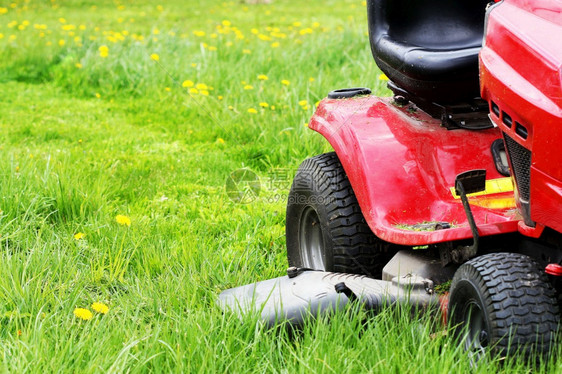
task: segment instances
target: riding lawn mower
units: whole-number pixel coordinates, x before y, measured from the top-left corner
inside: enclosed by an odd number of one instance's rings
[[[326,138],[335,151],[307,159],[299,167],[289,194],[286,217],[286,238],[289,267],[287,276],[230,289],[220,294],[219,305],[243,315],[257,311],[270,326],[283,320],[295,324],[319,313],[331,313],[346,303],[356,302],[373,309],[400,303],[428,310],[441,309],[467,350],[478,353],[490,349],[502,355],[523,350],[545,353],[552,347],[560,320],[559,302],[562,289],[562,151],[556,148],[562,144],[562,2],[558,0],[454,0],[367,0],[370,43],[375,61],[387,78],[392,97],[375,97],[367,87],[332,91],[318,106],[308,126]]]

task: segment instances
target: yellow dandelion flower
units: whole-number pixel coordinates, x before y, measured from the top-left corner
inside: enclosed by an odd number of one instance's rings
[[[98,48],[101,57],[104,58],[108,57],[109,52],[109,48],[105,45],[103,45]]]
[[[59,40],[58,44],[60,45],[58,46],[62,46],[61,47],[65,45],[66,44],[65,40],[61,40],[63,39]]]
[[[191,88],[187,91],[191,94],[198,94],[199,92],[200,91],[196,88],[193,87]]]
[[[155,61],[159,61],[159,55],[155,53],[154,53],[150,55],[150,58]]]
[[[197,30],[192,32],[194,33],[193,34],[198,37],[202,37],[206,35],[207,34],[203,31]]]
[[[309,125],[309,123],[304,123],[304,127],[308,127]]]
[[[209,91],[207,90],[201,90],[200,93],[202,95],[207,96],[209,95]]]
[[[218,98],[218,100],[223,100],[223,96],[220,95],[216,98]]]
[[[257,110],[253,108],[249,108],[247,111],[249,112],[247,113],[253,114],[257,114],[258,112]]]
[[[213,46],[211,46],[207,49],[209,49],[209,51],[217,51],[217,47]]]
[[[225,142],[225,140],[221,138],[218,138],[217,141],[217,143],[222,144],[226,143]]]
[[[159,5],[155,8],[160,12],[162,12],[164,9],[162,5]]]
[[[95,93],[96,98],[99,98],[97,99],[101,98],[101,95],[99,93]]]
[[[277,48],[281,45],[280,44],[279,42],[275,42],[271,44],[271,47],[273,48]]]
[[[202,83],[198,83],[195,87],[199,90],[208,90],[209,88],[206,84]]]
[[[171,90],[171,88],[169,87],[165,87],[165,91],[170,92]]]
[[[85,237],[85,234],[81,232],[79,232],[75,234],[74,237],[75,240],[79,240]]]
[[[8,12],[8,8],[2,7],[0,7],[0,14],[6,14]]]
[[[306,106],[308,105],[308,101],[306,100],[301,100],[297,103],[301,106]]]
[[[268,76],[263,74],[261,74],[257,76],[257,79],[260,80],[264,81],[268,80]]]
[[[315,80],[315,78],[311,77],[309,78],[309,82],[314,82]]]
[[[286,86],[289,86],[290,85],[290,81],[286,80],[282,80],[281,83],[282,84]]]
[[[387,81],[390,79],[383,73],[381,73],[378,77],[379,80],[383,81]]]
[[[259,103],[260,107],[264,108],[268,108],[269,106],[269,104],[265,102],[261,102]]]
[[[252,53],[251,50],[247,49],[243,49],[243,54],[251,54]]]
[[[271,110],[275,110],[277,108],[273,105],[271,105],[270,108]]]
[[[154,28],[152,31],[153,34],[156,35],[160,34],[160,30],[158,28]]]
[[[131,221],[129,217],[124,215],[117,215],[115,218],[116,222],[121,225],[131,226]]]
[[[244,90],[252,90],[253,88],[253,86],[251,85],[245,85],[244,88]]]
[[[81,63],[76,63],[75,66],[77,69],[81,69],[83,67]]]
[[[59,18],[59,22],[63,24],[67,22],[65,18]]]
[[[191,63],[191,67],[195,67],[193,68],[197,67],[198,64],[196,63]]]
[[[0,33],[0,39],[4,38],[4,34]]]
[[[93,315],[91,311],[87,309],[83,308],[75,308],[73,314],[78,318],[84,320],[88,320],[92,319]]]
[[[187,88],[192,87],[194,86],[194,82],[190,80],[186,80],[182,83],[182,87]]]
[[[231,22],[228,20],[224,20],[221,22],[223,26],[228,27],[232,26],[231,25]]]
[[[109,312],[109,308],[106,304],[99,302],[94,302],[91,306],[92,309],[98,313],[103,314],[107,314],[108,310]]]

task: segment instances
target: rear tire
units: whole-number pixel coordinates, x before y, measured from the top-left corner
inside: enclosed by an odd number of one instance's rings
[[[288,261],[290,266],[337,272],[361,274],[377,278],[381,277],[383,267],[386,262],[385,252],[387,252],[389,245],[376,237],[365,221],[350,183],[336,154],[332,152],[305,160],[300,166],[296,174],[289,194],[286,217],[286,236]]]
[[[556,335],[560,318],[556,295],[543,270],[534,260],[527,256],[514,253],[494,253],[475,258],[462,265],[455,274],[450,289],[449,309],[450,323],[457,338],[461,338],[473,362],[482,358],[486,350],[491,349],[492,353],[503,356],[518,352],[526,355],[535,354],[542,355],[548,353]]]

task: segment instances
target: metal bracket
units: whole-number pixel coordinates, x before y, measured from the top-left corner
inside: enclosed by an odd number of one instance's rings
[[[478,230],[473,216],[467,196],[467,194],[483,191],[485,190],[486,174],[486,169],[478,169],[465,172],[458,175],[455,180],[455,191],[461,198],[467,219],[473,235],[473,245],[466,248],[466,250],[460,252],[466,252],[470,255],[474,256],[478,252],[479,236]],[[455,255],[455,251],[452,251],[453,260],[459,255]]]

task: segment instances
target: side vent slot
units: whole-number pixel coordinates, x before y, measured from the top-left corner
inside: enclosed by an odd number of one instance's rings
[[[502,122],[507,126],[510,128],[511,128],[513,123],[512,119],[507,113],[503,112],[502,113]]]
[[[492,101],[491,102],[491,110],[499,119],[500,115],[500,111],[498,105]]]
[[[524,139],[527,139],[528,135],[528,131],[526,127],[517,122],[515,122],[515,131],[517,135]]]

